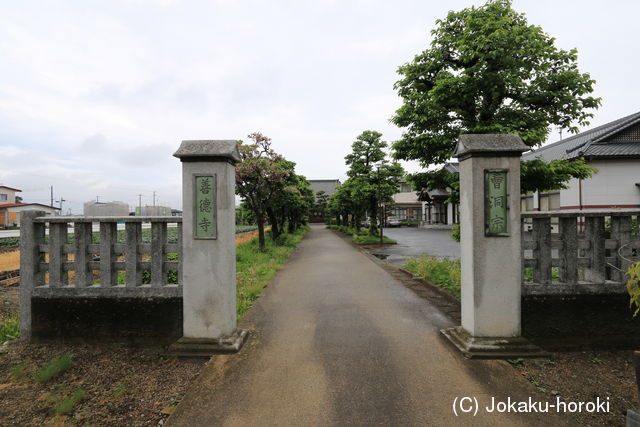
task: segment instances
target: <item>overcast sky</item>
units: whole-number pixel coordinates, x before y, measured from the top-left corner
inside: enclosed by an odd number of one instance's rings
[[[400,102],[393,89],[397,67],[427,47],[436,19],[480,1],[248,1],[173,1],[169,0],[89,1],[2,1],[0,18],[0,183],[22,189],[25,202],[49,203],[49,185],[53,185],[56,200],[64,196],[63,210],[82,214],[82,203],[99,196],[101,201],[120,200],[135,206],[141,193],[143,204],[152,204],[152,191],[157,191],[157,203],[180,208],[180,162],[171,156],[183,139],[242,139],[255,130],[272,137],[274,149],[297,163],[297,171],[311,179],[345,178],[344,158],[356,136],[366,129],[379,130],[390,143],[402,132],[388,121]],[[513,6],[555,38],[560,48],[578,48],[580,69],[597,80],[595,94],[604,100],[591,123],[595,126],[640,110],[637,84],[640,1],[534,1],[516,0]]]

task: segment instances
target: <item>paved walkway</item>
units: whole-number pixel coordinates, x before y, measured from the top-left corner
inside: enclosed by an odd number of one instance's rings
[[[467,361],[439,336],[439,328],[453,325],[437,309],[404,287],[362,253],[330,231],[314,226],[285,267],[276,277],[243,321],[242,326],[252,330],[251,339],[239,354],[214,357],[169,420],[169,424],[182,426],[225,425],[261,426],[266,425],[448,425],[452,424],[497,425],[538,425],[544,422],[559,425],[566,421],[551,414],[487,414],[482,408],[475,418],[469,415],[456,418],[451,407],[455,398],[469,396],[477,398],[481,406],[489,405],[492,396],[505,401],[507,396],[524,401],[531,395],[537,401],[543,397],[504,361]]]

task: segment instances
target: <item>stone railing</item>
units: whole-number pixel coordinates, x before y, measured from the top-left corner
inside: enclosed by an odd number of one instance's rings
[[[640,235],[638,231],[639,209],[607,210],[567,210],[536,212],[525,212],[521,214],[523,227],[522,240],[523,295],[617,294],[626,293],[625,274],[630,262],[640,260]]]
[[[36,212],[23,212],[21,219],[21,299],[42,298],[91,297],[182,297],[182,217],[135,216],[119,217],[69,217],[41,216]],[[168,224],[176,228],[172,241],[168,241]],[[150,238],[143,242],[143,228],[150,228]]]

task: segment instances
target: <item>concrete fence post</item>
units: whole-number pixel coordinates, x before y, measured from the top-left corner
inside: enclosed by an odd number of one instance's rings
[[[184,141],[174,155],[182,161],[183,220],[182,232],[183,333],[183,337],[171,346],[171,351],[180,357],[208,357],[215,353],[226,352],[238,352],[247,336],[247,331],[237,329],[236,314],[236,258],[235,235],[235,164],[241,159],[235,140],[209,140],[205,141]]]
[[[45,211],[24,211],[20,213],[20,325],[21,339],[30,342],[32,334],[32,317],[31,302],[32,290],[41,277],[39,270],[40,264],[42,260],[39,249],[39,244],[44,242],[45,228],[45,223],[34,223],[34,219],[45,215]]]
[[[461,287],[461,327],[442,330],[443,334],[461,350],[465,356],[472,358],[506,358],[542,355],[542,350],[521,337],[521,296],[522,274],[520,199],[520,156],[528,148],[517,135],[461,135],[455,152],[460,162]]]

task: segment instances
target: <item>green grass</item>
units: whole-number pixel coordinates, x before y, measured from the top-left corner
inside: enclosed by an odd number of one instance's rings
[[[22,362],[8,368],[9,373],[14,377],[17,378],[26,378],[27,374],[26,370],[26,362]]]
[[[18,247],[20,242],[20,241],[19,237],[8,237],[6,238],[0,238],[0,247]]]
[[[302,227],[293,234],[282,234],[275,243],[267,237],[265,251],[260,251],[257,237],[242,245],[236,247],[237,271],[237,317],[241,318],[244,314],[258,298],[265,287],[287,259],[309,229],[308,227]]]
[[[418,258],[410,259],[403,267],[417,276],[430,281],[437,286],[446,290],[459,299],[460,297],[460,282],[461,278],[460,261],[458,260],[441,259],[427,256],[422,256]]]
[[[122,382],[118,383],[112,390],[112,395],[115,399],[123,395],[126,391],[126,385]]]
[[[20,334],[20,326],[19,317],[17,314],[1,320],[0,327],[0,344],[1,344],[7,341],[19,338]]]
[[[357,235],[353,235],[352,241],[356,244],[380,244],[380,236],[365,235],[367,236]],[[392,244],[396,244],[396,241],[385,236],[383,236],[383,243]]]
[[[525,267],[523,273],[524,282],[529,283],[533,282],[534,281],[533,276],[533,268],[531,267]],[[552,267],[551,272],[551,278],[552,282],[556,282],[559,281],[559,269],[556,267]]]
[[[83,399],[85,395],[85,391],[81,389],[77,389],[68,397],[64,399],[58,404],[57,404],[55,408],[55,412],[57,415],[68,414],[72,412],[74,407],[76,403]]]
[[[71,367],[73,358],[73,354],[69,353],[66,353],[53,359],[46,365],[40,369],[34,374],[33,379],[38,382],[42,383],[47,382],[65,372]]]

